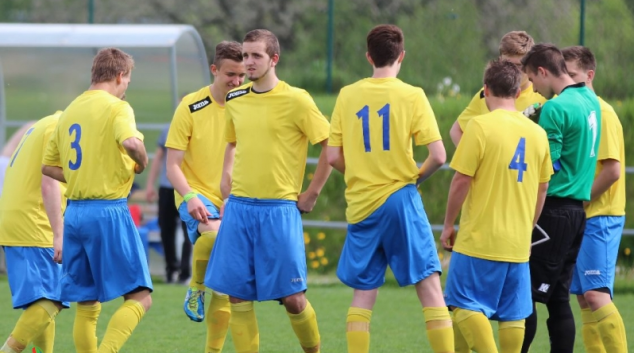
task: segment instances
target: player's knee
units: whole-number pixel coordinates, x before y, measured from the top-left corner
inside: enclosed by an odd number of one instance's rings
[[[230,296],[229,295],[229,300],[231,304],[237,304],[245,302],[245,300],[238,298]]]
[[[292,314],[299,314],[305,309],[306,305],[306,299],[304,293],[300,292],[289,296],[282,299],[282,301],[286,309],[286,311]]]
[[[149,290],[144,288],[140,290],[124,295],[124,300],[132,300],[136,301],[144,308],[145,312],[148,312],[152,305],[152,298]]]
[[[581,309],[589,308],[588,307],[588,303],[585,298],[585,294],[583,295],[577,295],[577,300]]]
[[[598,288],[600,289],[589,290],[584,293],[583,298],[585,299],[586,305],[590,307],[594,310],[596,310],[601,307],[611,302],[611,297],[609,289],[605,288]]]

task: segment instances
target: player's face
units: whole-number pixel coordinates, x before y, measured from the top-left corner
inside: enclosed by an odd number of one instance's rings
[[[547,99],[551,99],[554,95],[554,92],[551,85],[546,73],[545,69],[541,67],[537,67],[537,72],[533,72],[529,69],[526,74],[530,82],[532,82],[534,92],[537,92]]]
[[[522,71],[522,68],[521,59],[524,57],[520,55],[518,56],[512,56],[502,55],[501,54],[500,59],[509,61],[515,65]],[[521,86],[523,86],[527,84],[528,80],[528,76],[524,73],[522,72],[522,79],[520,85]]]
[[[266,52],[266,44],[261,41],[256,42],[243,42],[243,58],[249,80],[256,81],[268,74],[270,69],[276,66],[279,57],[276,53],[272,58]]]
[[[572,79],[577,83],[583,82],[586,83],[588,82],[588,74],[585,70],[581,69],[576,61],[566,61],[566,67],[569,74]]]
[[[246,76],[246,70],[243,62],[239,62],[229,59],[224,59],[220,61],[218,66],[212,65],[211,71],[214,77],[214,84],[220,84],[224,94],[228,93],[232,89],[241,86]]]

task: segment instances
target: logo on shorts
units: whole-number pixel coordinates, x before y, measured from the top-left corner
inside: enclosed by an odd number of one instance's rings
[[[586,270],[585,272],[585,276],[597,275],[601,275],[601,274],[600,270]]]
[[[549,289],[550,285],[545,283],[542,283],[538,289],[538,291],[545,293],[547,293]]]
[[[303,278],[292,278],[291,281],[291,283],[294,283],[303,282]]]

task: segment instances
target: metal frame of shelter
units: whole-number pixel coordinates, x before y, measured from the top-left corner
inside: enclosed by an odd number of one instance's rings
[[[0,24],[0,50],[15,48],[91,48],[97,49],[106,47],[129,48],[141,48],[164,49],[168,51],[170,60],[169,67],[171,98],[174,110],[178,104],[178,81],[176,44],[183,36],[190,36],[196,46],[201,65],[201,70],[204,84],[210,84],[210,80],[207,57],[202,40],[198,32],[191,25],[108,25],[76,24]],[[21,126],[25,121],[7,120],[6,111],[5,83],[1,62],[0,64],[0,144],[4,144],[7,127]],[[137,124],[140,129],[154,130],[163,128],[165,124],[147,124]]]

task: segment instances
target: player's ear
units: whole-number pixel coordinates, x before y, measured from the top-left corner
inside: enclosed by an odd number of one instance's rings
[[[121,84],[123,76],[124,76],[124,72],[119,72],[116,76],[115,78],[116,84]]]
[[[211,64],[210,67],[210,71],[214,77],[215,76],[216,76],[218,71],[218,67],[214,64]]]
[[[543,67],[539,66],[541,67],[537,67],[537,74],[543,76],[544,78],[547,74],[547,70]]]
[[[593,70],[588,70],[587,75],[587,82],[585,83],[591,83],[593,80],[595,75],[595,71]]]
[[[368,52],[366,52],[365,55],[368,62],[373,66],[374,66],[374,63]]]
[[[280,57],[279,54],[275,54],[271,57],[272,63],[272,67],[275,67],[279,61]]]
[[[399,64],[403,62],[402,61],[404,60],[405,55],[405,51],[402,51],[398,58],[398,60],[397,58]]]
[[[483,92],[485,97],[490,96],[490,93],[489,88],[485,83],[484,86]]]
[[[522,88],[518,87],[515,95],[515,99],[518,99],[521,93],[521,89]]]

